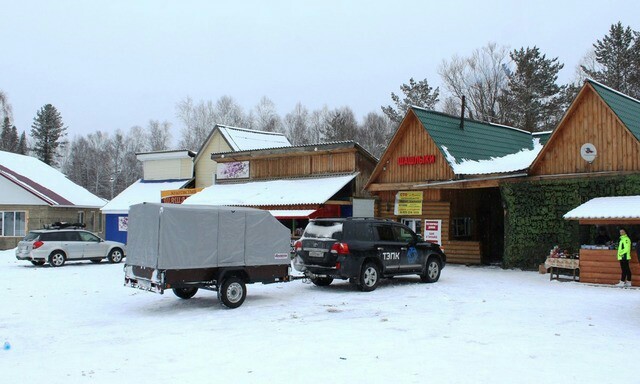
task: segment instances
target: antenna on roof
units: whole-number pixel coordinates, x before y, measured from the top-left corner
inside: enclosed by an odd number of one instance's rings
[[[460,129],[463,130],[464,128],[464,119],[466,99],[464,95],[462,95],[461,115],[460,124]]]

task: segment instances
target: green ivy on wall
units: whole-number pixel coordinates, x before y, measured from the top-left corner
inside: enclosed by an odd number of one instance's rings
[[[504,268],[537,269],[539,264],[543,263],[551,248],[556,245],[576,253],[580,246],[578,221],[563,219],[564,214],[594,197],[640,195],[640,174],[633,175],[610,177],[536,181],[516,183],[506,183],[501,186],[502,198],[506,209],[505,228],[505,252],[503,263]]]

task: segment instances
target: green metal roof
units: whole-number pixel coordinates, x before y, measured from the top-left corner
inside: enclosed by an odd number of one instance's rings
[[[545,146],[550,137],[553,132],[554,131],[545,131],[543,132],[536,132],[532,133],[534,139],[539,139],[541,144]]]
[[[519,152],[524,149],[533,149],[533,137],[531,133],[511,127],[472,120],[464,118],[464,128],[460,129],[460,118],[442,113],[415,107],[411,108],[436,144],[446,157],[445,148],[455,159],[457,164],[464,160],[471,160],[478,161],[501,157]]]
[[[640,101],[614,90],[595,81],[591,80],[587,80],[605,102],[637,139],[640,140]]]

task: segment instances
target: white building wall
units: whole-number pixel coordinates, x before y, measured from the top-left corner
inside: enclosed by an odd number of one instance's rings
[[[211,153],[228,152],[232,151],[232,149],[224,139],[218,130],[216,130],[208,144],[202,151],[203,152],[198,159],[195,165],[196,188],[212,186],[213,182],[213,176],[216,172],[217,162],[211,160]]]
[[[181,159],[169,159],[167,160],[147,160],[143,162],[143,176],[145,180],[157,180],[178,179],[182,179],[181,174]]]
[[[48,205],[46,202],[29,192],[3,177],[0,177],[0,205]]]
[[[180,169],[180,179],[189,179],[193,177],[194,175],[193,168],[194,170],[193,158],[184,158],[186,159],[181,159],[180,164],[181,164]]]

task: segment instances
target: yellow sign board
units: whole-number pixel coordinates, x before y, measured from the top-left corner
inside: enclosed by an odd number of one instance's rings
[[[422,215],[422,211],[423,191],[399,191],[396,195],[394,210],[395,215],[403,216]]]
[[[190,196],[200,191],[204,188],[193,188],[191,189],[181,189],[167,190],[161,191],[161,203],[181,204],[185,200]]]

